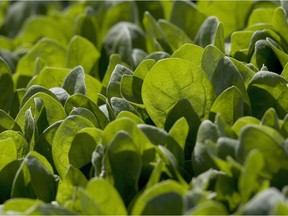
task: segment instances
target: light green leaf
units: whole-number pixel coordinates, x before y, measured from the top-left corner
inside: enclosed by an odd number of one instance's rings
[[[21,128],[20,127],[14,120],[11,116],[10,116],[4,111],[0,109],[0,133],[7,130],[12,130],[21,132]]]
[[[31,17],[25,24],[21,32],[17,37],[16,42],[16,44],[29,43],[33,44],[39,40],[40,39],[45,37],[46,38],[52,39],[58,42],[64,46],[66,46],[67,45],[70,38],[68,32],[70,33],[68,30],[67,25],[65,26],[60,22],[54,18],[52,17],[37,15],[38,16]]]
[[[67,48],[67,60],[66,67],[71,68],[73,68],[80,65],[83,67],[85,73],[95,76],[98,72],[98,62],[100,55],[99,51],[96,48],[91,42],[84,38],[76,35],[71,40]]]
[[[75,137],[81,130],[82,129],[95,126],[90,122],[90,121],[80,116],[68,116],[61,124],[55,135],[52,146],[52,154],[54,162],[54,163],[61,178],[63,178],[65,173],[68,168],[70,163],[69,154],[71,147],[72,144]]]
[[[244,111],[243,113],[244,106],[243,97],[240,91],[237,87],[233,86],[232,86],[223,91],[217,98],[213,104],[210,110],[210,115],[212,119],[215,118],[216,114],[220,113],[226,121],[228,124],[232,125],[236,120],[242,116],[243,116]]]
[[[146,77],[142,87],[142,97],[146,110],[151,118],[158,127],[163,128],[168,114],[177,102],[182,99],[187,99],[192,105],[195,111],[201,120],[207,116],[210,108],[214,99],[214,92],[210,82],[202,70],[190,62],[182,59],[171,58],[169,59],[162,60],[156,63]]]
[[[91,196],[94,201],[101,209],[104,214],[115,215],[127,215],[127,211],[123,202],[123,201],[118,193],[113,186],[103,179],[94,178],[89,181],[85,189],[90,196]]]
[[[179,118],[174,124],[169,131],[169,135],[177,142],[182,149],[183,150],[184,150],[187,136],[189,132],[189,125],[185,117],[181,117],[183,118]]]
[[[211,200],[206,201],[202,202],[201,203],[195,206],[196,207],[186,213],[185,215],[228,215],[228,213],[225,207],[222,203]]]
[[[253,4],[253,0],[245,1],[208,1],[200,0],[197,5],[198,5],[200,11],[202,11],[205,15],[210,16],[214,16],[218,17],[219,21],[223,23],[223,26],[225,30],[225,35],[224,33],[225,38],[230,35],[233,31],[241,29],[245,27],[246,25],[246,19],[247,19]],[[233,11],[233,13],[230,12]]]
[[[193,40],[196,35],[198,30],[203,22],[206,18],[205,14],[199,10],[195,3],[181,0],[182,1],[175,1],[171,12],[169,21],[177,26],[184,31],[185,31],[188,36]],[[190,21],[193,20],[193,22]]]
[[[66,62],[66,51],[64,47],[58,43],[53,40],[49,39],[42,39],[22,58],[21,59],[17,65],[16,74],[19,76],[24,75],[22,76],[27,76],[31,77],[34,75],[34,71],[35,63],[36,59],[40,57],[40,58],[45,59],[45,62],[47,66],[59,67],[64,67]]]
[[[192,43],[191,37],[190,39],[183,30],[179,28],[175,25],[166,20],[162,19],[157,22],[165,35],[168,43],[171,48],[172,52],[176,50],[183,45],[187,43]]]
[[[13,161],[17,159],[17,151],[16,144],[14,140],[10,138],[5,139],[1,140],[0,141],[0,147],[2,154],[0,165],[0,170],[1,170],[8,164]]]
[[[260,175],[265,165],[263,154],[257,150],[252,150],[247,156],[245,160],[244,166],[240,177],[239,180],[238,186],[242,203],[246,203],[250,199],[253,194],[253,193],[257,193],[260,188],[261,183],[260,182]]]
[[[178,183],[172,180],[167,180],[154,185],[147,189],[138,197],[133,206],[131,213],[133,215],[146,215],[150,214],[155,215],[166,215],[170,214],[181,215],[184,213],[184,198],[185,188]]]
[[[37,205],[43,203],[41,200],[32,199],[24,198],[13,198],[15,199],[11,199],[4,203],[4,204],[3,208],[4,212],[16,214],[21,214],[25,213],[31,208],[32,208]]]
[[[67,170],[67,171],[60,182],[58,188],[57,193],[56,200],[60,205],[67,206],[69,202],[73,200],[74,198],[74,194],[77,190],[78,186],[79,187],[85,188],[88,182],[86,178],[82,172],[71,165],[70,164]]]
[[[271,108],[267,110],[263,116],[261,120],[261,125],[265,125],[275,129],[275,130],[280,131],[280,124],[279,119],[276,112],[274,108]]]
[[[239,138],[242,128],[244,128],[244,126],[252,124],[256,125],[260,124],[260,121],[256,118],[249,116],[245,116],[240,118],[233,124],[232,128],[235,133]]]
[[[230,56],[242,61],[247,61],[247,57],[248,49],[251,39],[254,33],[254,31],[248,31],[244,30],[246,31],[236,31],[231,34],[231,45]]]
[[[181,58],[190,61],[196,65],[197,66],[201,65],[202,60],[203,48],[199,46],[192,44],[185,44],[182,46],[177,50],[173,53],[172,57],[175,58]]]

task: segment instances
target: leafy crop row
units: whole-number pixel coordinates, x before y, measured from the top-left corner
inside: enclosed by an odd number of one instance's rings
[[[288,214],[288,27],[287,16],[288,4],[284,1],[200,1],[194,2],[178,0],[174,1],[78,1],[0,2],[0,204],[0,214],[48,215],[53,214],[133,215],[162,214],[190,215],[229,214]]]

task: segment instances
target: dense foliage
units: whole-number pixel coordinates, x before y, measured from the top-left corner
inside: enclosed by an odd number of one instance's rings
[[[140,1],[18,1],[0,1],[0,187],[0,214],[48,215],[53,214],[133,215],[150,214],[202,215],[217,214],[288,214],[288,28],[287,17],[288,3],[284,1],[182,1],[154,1],[150,2]]]

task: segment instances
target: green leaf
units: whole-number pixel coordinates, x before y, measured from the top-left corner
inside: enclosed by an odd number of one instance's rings
[[[80,93],[81,94],[86,95],[85,76],[84,70],[82,66],[77,66],[79,67],[75,67],[67,76],[64,81],[62,85],[62,88],[66,90],[70,95],[72,95],[76,93]]]
[[[282,67],[280,62],[278,58],[275,54],[269,43],[265,40],[258,40],[255,45],[255,51],[251,59],[251,63],[255,65],[259,70],[264,64],[268,69],[268,70],[279,73],[281,72],[283,68]]]
[[[73,200],[75,195],[74,195],[78,187],[80,187],[85,188],[88,182],[86,178],[81,171],[77,169],[71,165],[70,164],[65,174],[62,178],[62,179],[59,183],[58,189],[57,191],[56,200],[60,205],[67,206],[69,202]]]
[[[73,141],[76,135],[84,128],[93,127],[94,125],[88,120],[80,116],[68,116],[61,124],[55,135],[52,146],[52,154],[54,162],[54,163],[61,178],[63,178],[65,173],[68,168],[70,163],[69,154]]]
[[[17,65],[16,74],[18,77],[25,76],[31,77],[35,75],[34,70],[36,58],[40,58],[45,59],[45,62],[47,66],[58,67],[64,67],[66,62],[66,51],[64,47],[58,43],[52,40],[48,39],[42,39],[22,58],[21,59]]]
[[[97,144],[101,143],[102,139],[101,134],[102,136],[102,132],[100,129],[94,128],[84,128],[77,133],[73,139],[69,152],[68,157],[69,155],[69,163],[73,165],[76,168],[80,169],[91,162],[93,152],[96,147]]]
[[[130,102],[132,102],[138,104],[142,104],[141,90],[142,88],[143,80],[142,80],[137,77],[130,75],[123,74],[121,81],[120,89],[121,87],[121,94],[124,98]]]
[[[138,126],[147,137],[150,141],[153,144],[157,146],[160,145],[165,147],[173,154],[176,159],[179,166],[182,167],[184,162],[184,155],[183,148],[181,148],[181,145],[174,140],[167,132],[162,129],[158,128],[154,126],[148,125],[144,124],[146,125],[138,125]]]
[[[49,202],[55,199],[56,193],[56,181],[54,177],[52,168],[48,161],[41,155],[35,152],[30,152],[23,161],[15,176],[11,193],[11,197],[15,198],[16,197],[36,198],[44,201]]]
[[[0,109],[0,133],[7,130],[12,130],[21,132],[21,128],[20,127],[14,120],[11,116],[10,116],[4,111]]]
[[[136,123],[132,120],[127,118],[119,118],[121,119],[117,119],[109,124],[107,126],[104,130],[103,133],[102,137],[103,137],[102,143],[105,149],[108,145],[110,144],[115,137],[120,131],[124,131],[128,133],[131,138],[132,138],[134,143],[140,151],[140,152],[142,156],[142,163],[143,167],[147,165],[152,161],[154,161],[155,155],[155,150],[153,146],[150,141],[141,130],[137,127]]]
[[[33,78],[29,83],[28,86],[30,87],[33,85],[39,85],[43,87],[50,88],[57,87],[61,87],[65,79],[71,70],[70,69],[55,67],[48,67],[46,66],[35,76]]]
[[[184,59],[190,61],[196,65],[197,66],[201,65],[202,60],[203,48],[199,46],[192,44],[185,44],[182,46],[177,50],[173,53],[172,57],[175,58],[179,58]]]
[[[112,97],[110,101],[111,107],[114,112],[115,116],[117,116],[120,112],[124,111],[128,111],[133,113],[137,115],[138,113],[136,109],[125,100],[126,99],[116,97]]]
[[[13,101],[14,93],[14,84],[12,78],[12,74],[10,69],[5,60],[0,57],[0,92],[5,92],[5,94],[1,94],[0,101],[0,109],[1,109],[7,112],[9,111]]]
[[[169,59],[162,60],[156,63],[147,75],[142,86],[142,97],[146,110],[153,121],[158,127],[163,128],[168,114],[172,107],[174,107],[177,102],[182,99],[187,99],[192,105],[195,111],[201,120],[207,116],[210,108],[214,99],[214,94],[212,86],[210,82],[202,70],[190,62],[182,59],[171,58]]]
[[[227,211],[223,204],[222,203],[211,200],[206,201],[202,202],[195,206],[192,210],[188,211],[187,216],[188,214],[191,215],[228,215]]]
[[[171,12],[169,21],[177,26],[184,31],[185,31],[188,36],[193,40],[196,35],[198,30],[203,22],[206,18],[206,15],[199,10],[195,3],[181,0],[182,1],[175,1]],[[193,22],[190,21],[193,20]]]
[[[117,119],[128,118],[131,120],[132,120],[137,124],[144,124],[144,123],[143,119],[138,116],[137,115],[132,113],[133,112],[125,111],[126,110],[122,111],[117,115]]]
[[[107,87],[110,81],[110,78],[117,64],[121,64],[122,63],[121,58],[122,57],[118,54],[111,54],[109,58],[109,64],[107,63],[108,64],[107,69],[105,68],[106,69],[102,72],[105,74],[100,73],[102,71],[99,71],[99,75],[102,80],[102,88],[101,93],[106,93],[107,91]],[[100,63],[101,65],[101,60]]]
[[[11,139],[13,140],[15,147],[16,145],[17,154],[17,158],[21,158],[25,156],[28,152],[29,150],[29,146],[26,140],[22,134],[23,133],[19,133],[19,131],[7,130],[1,133],[0,134],[0,140]]]
[[[24,130],[25,118],[25,114],[28,109],[31,109],[31,111],[36,120],[40,119],[39,123],[42,128],[43,129],[56,122],[65,118],[66,116],[65,112],[62,106],[59,101],[50,96],[49,95],[42,92],[40,92],[35,94],[31,97],[29,99],[23,106],[14,120],[18,123],[22,130]],[[42,106],[42,110],[38,110],[37,103],[36,104],[37,100],[39,101],[40,99]],[[44,117],[42,117],[46,120],[41,119],[41,112],[44,108],[45,111],[43,113]]]
[[[31,17],[24,25],[21,32],[17,37],[16,42],[16,44],[29,43],[33,44],[39,40],[40,39],[45,37],[46,38],[52,39],[58,42],[64,46],[66,46],[71,36],[69,33],[73,33],[71,31],[69,32],[68,28],[71,26],[67,25],[63,26],[63,23],[59,22],[59,19],[57,20],[53,17],[37,15],[38,16]],[[72,23],[73,22],[68,23],[71,25]]]
[[[117,21],[119,22],[113,26],[106,35],[105,40],[103,43],[104,55],[107,57],[114,53],[117,53],[121,55],[123,61],[133,67],[134,67],[132,56],[132,52],[134,48],[138,48],[144,50],[145,50],[145,33],[143,30],[133,23],[125,22],[121,22]]]
[[[122,132],[120,131],[112,141],[109,145],[107,151],[107,155],[111,168],[114,181],[114,185],[120,194],[126,206],[130,203],[138,191],[138,183],[140,175],[142,164],[140,148],[134,143],[130,135],[126,132]]]
[[[88,193],[93,199],[95,203],[97,203],[101,210],[104,214],[115,215],[127,215],[127,211],[123,202],[123,201],[118,193],[113,186],[103,179],[99,179],[95,178],[89,181],[85,189]]]
[[[79,108],[75,108],[70,112],[69,116],[76,115],[78,115],[87,119],[91,121],[96,128],[99,128],[99,125],[97,120],[95,116],[91,111],[86,108],[78,107]]]
[[[38,205],[39,204],[44,203],[40,200],[24,198],[13,198],[15,199],[11,199],[4,203],[4,204],[3,208],[4,212],[16,214],[22,214],[28,212],[28,210]]]
[[[11,5],[7,11],[4,21],[3,25],[1,28],[2,32],[6,35],[10,37],[12,37],[16,36],[19,31],[20,31],[21,27],[25,21],[25,20],[31,16],[38,14],[45,14],[47,11],[47,4],[44,2],[36,2],[38,3],[34,4],[31,2],[17,2],[17,4]],[[10,28],[12,24],[13,28]]]
[[[234,123],[234,125],[232,127],[233,131],[235,132],[238,137],[239,137],[242,129],[247,125],[253,124],[256,125],[260,124],[260,121],[257,119],[253,117],[249,116],[245,116],[240,118]]]
[[[147,36],[146,34],[147,39],[146,40],[148,54],[149,53],[157,51],[164,51],[168,53],[171,53],[171,48],[168,43],[167,39],[160,25],[148,11],[147,10],[144,14],[143,23]]]
[[[246,31],[236,31],[231,34],[231,45],[230,56],[242,61],[247,61],[248,48],[252,37],[254,33],[254,31],[250,31],[244,30]]]
[[[225,53],[224,44],[224,35],[223,24],[218,21],[217,17],[213,16],[210,16],[204,21],[200,27],[194,40],[196,45],[198,45],[204,48],[208,45],[211,44],[215,45],[222,53]]]
[[[200,119],[189,101],[185,99],[180,99],[175,105],[169,112],[165,122],[164,129],[167,131],[171,130],[173,126],[180,118],[184,117],[187,122],[189,127],[188,126],[189,131],[187,135],[186,136],[182,134],[181,135],[182,138],[184,142],[184,149],[185,160],[190,160],[191,158],[191,153],[193,150],[196,139],[198,129],[201,123]],[[185,130],[184,128],[180,130],[183,131],[185,135]]]
[[[268,175],[272,175],[277,172],[281,169],[285,169],[285,165],[288,161],[286,153],[284,149],[283,143],[284,139],[278,132],[271,128],[266,126],[249,125],[245,127],[242,131],[240,135],[239,144],[236,149],[236,155],[239,161],[243,162],[249,153],[253,149],[258,149],[263,155],[265,159],[265,171]],[[255,142],[255,137],[257,137],[257,142]]]
[[[225,30],[225,35],[224,33],[225,38],[230,35],[233,31],[241,29],[245,27],[246,25],[246,19],[247,19],[253,4],[253,0],[245,1],[232,1],[234,2],[228,1],[204,1],[202,0],[198,2],[198,4],[199,10],[203,12],[204,14],[208,16],[213,16],[211,15],[218,17],[219,21],[223,23],[223,26]],[[233,11],[233,13],[230,12]]]
[[[99,51],[96,48],[91,42],[84,38],[76,35],[71,40],[67,48],[67,60],[66,67],[71,68],[73,68],[80,65],[83,67],[83,71],[86,73],[95,76],[98,72],[97,70],[98,66],[98,62],[100,55]]]
[[[260,175],[265,165],[263,154],[257,150],[252,150],[247,156],[245,160],[244,166],[240,177],[239,180],[238,186],[242,203],[246,203],[256,191],[256,194],[260,188],[261,183],[260,182]]]
[[[174,124],[169,131],[169,135],[177,142],[182,149],[183,150],[184,150],[186,141],[186,138],[189,132],[189,125],[185,117],[181,117],[183,118],[179,118]]]
[[[13,161],[17,159],[17,151],[16,144],[13,139],[9,138],[2,140],[0,140],[0,147],[2,154],[0,165],[0,171],[8,164]]]
[[[197,175],[207,170],[212,167],[212,168],[215,167],[214,161],[209,156],[207,147],[206,142],[210,140],[216,142],[219,137],[219,135],[216,127],[211,121],[207,120],[206,120],[201,123],[201,124],[197,133],[197,139],[194,150],[192,153],[192,164],[194,173]]]
[[[60,120],[51,125],[43,131],[44,132],[40,135],[35,144],[34,150],[44,156],[49,162],[53,168],[54,172],[57,172],[52,155],[52,145],[55,134],[59,127],[63,121],[61,120]]]
[[[39,74],[35,76],[34,77],[29,84],[29,86],[33,85],[40,85],[47,88],[51,91],[51,88],[60,87],[62,86],[69,73],[73,71],[69,69],[68,69],[52,67],[46,67],[42,70],[41,70]],[[100,91],[102,87],[100,82],[96,79],[88,74],[85,74],[85,79],[86,93],[87,97],[94,101],[98,100],[98,94]]]
[[[175,25],[163,19],[158,21],[158,23],[160,27],[165,35],[168,43],[171,48],[172,52],[176,50],[183,45],[187,43],[192,43],[192,41],[186,34],[183,30],[179,28]]]
[[[155,215],[169,215],[167,214],[182,215],[184,212],[184,198],[185,188],[176,182],[171,180],[167,180],[154,185],[147,189],[138,197],[133,206],[131,213],[133,215],[146,215],[150,214]]]
[[[100,31],[98,26],[98,22],[99,22],[96,18],[88,13],[86,14],[80,15],[77,20],[76,23],[75,27],[77,35],[79,35],[87,39],[97,48],[100,41],[100,34],[99,36]]]
[[[275,130],[280,131],[280,126],[279,119],[276,112],[274,108],[271,108],[267,110],[263,116],[261,121],[261,125],[265,125],[275,129]]]
[[[16,174],[18,170],[21,165],[21,160],[15,160],[5,166],[0,172],[0,188],[1,192],[0,197],[0,202],[3,203],[11,197],[11,192],[13,183],[13,179],[14,179]]]
[[[108,123],[108,120],[106,116],[105,115],[95,103],[90,99],[81,94],[77,93],[71,96],[67,99],[64,107],[67,114],[68,113],[69,114],[73,109],[75,107],[80,107],[85,108],[92,112],[94,114],[101,129],[105,128]]]
[[[117,2],[116,4],[112,4],[109,8],[109,9],[103,17],[99,18],[103,20],[102,21],[101,29],[102,35],[101,35],[103,38],[112,27],[113,26],[121,21],[126,21],[131,23],[135,23],[136,21],[136,17],[138,16],[137,11],[133,2],[121,1],[123,2]]]
[[[243,208],[242,213],[246,215],[257,215],[255,214],[262,215],[269,214],[274,207],[279,203],[284,200],[284,197],[283,196],[277,189],[273,188],[269,188],[259,193],[250,200]]]
[[[230,59],[241,75],[244,82],[244,84],[246,88],[247,90],[247,88],[249,84],[249,83],[252,79],[255,74],[255,72],[242,62],[239,61],[233,58],[230,58]]]
[[[256,73],[249,85],[247,90],[250,100],[254,102],[251,104],[252,112],[254,117],[261,118],[266,111],[268,109],[272,107],[276,110],[277,113],[280,118],[284,118],[288,110],[287,92],[288,94],[287,81],[282,77],[272,72],[266,71],[261,71]]]
[[[109,83],[107,87],[107,91],[106,94],[108,99],[110,99],[113,97],[122,97],[121,94],[121,78],[125,75],[131,75],[134,73],[124,66],[118,64],[115,68],[111,75],[111,77]]]
[[[56,98],[55,95],[50,91],[46,88],[42,86],[38,85],[31,85],[33,86],[29,87],[23,96],[21,103],[21,106],[23,106],[30,98],[36,94],[41,92],[46,94],[52,97],[57,100],[57,96]]]
[[[228,124],[232,125],[236,120],[242,116],[243,116],[243,110],[244,106],[243,97],[240,91],[237,87],[233,86],[232,86],[223,91],[217,98],[214,102],[210,110],[210,115],[212,119],[216,116],[216,114],[220,113]]]
[[[272,19],[272,24],[276,31],[285,39],[287,43],[288,41],[286,38],[287,33],[288,35],[287,27],[288,29],[288,24],[286,18],[286,13],[283,8],[279,7],[274,10],[274,11]]]

